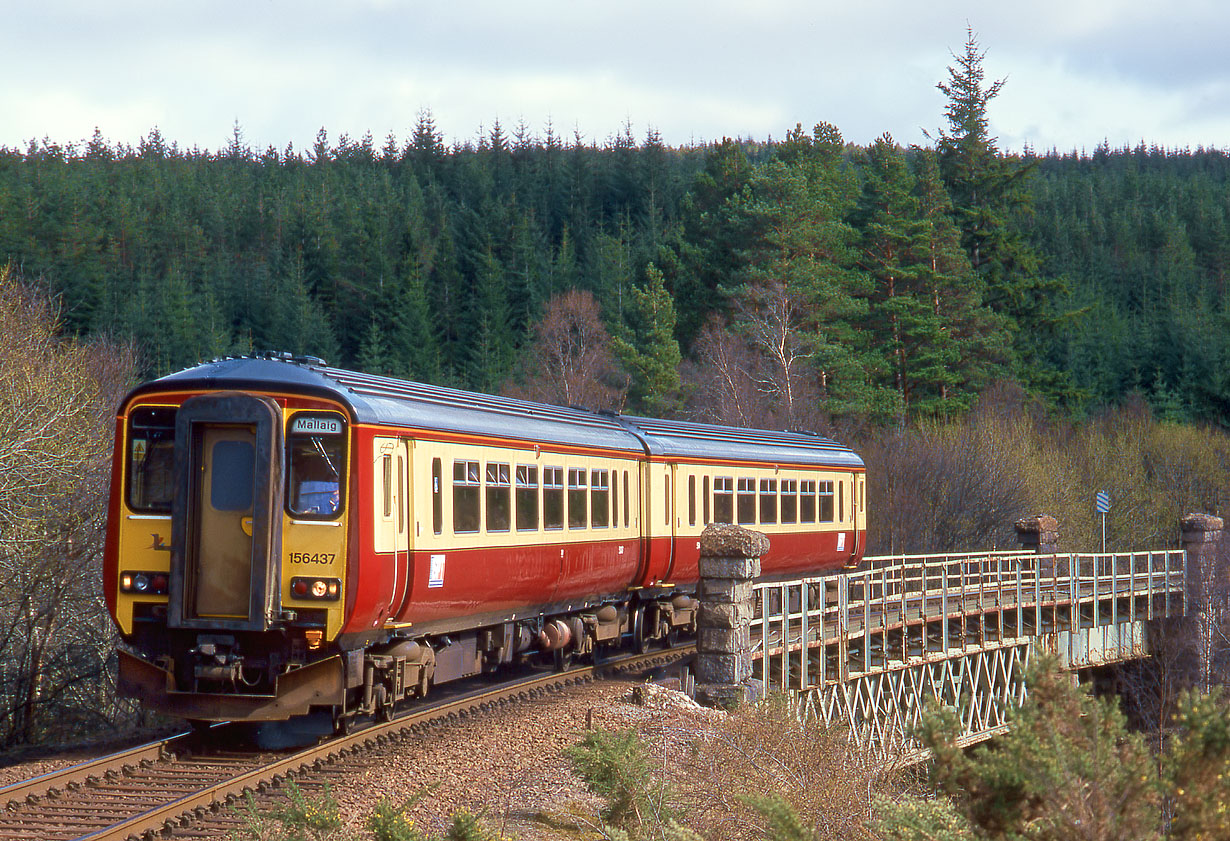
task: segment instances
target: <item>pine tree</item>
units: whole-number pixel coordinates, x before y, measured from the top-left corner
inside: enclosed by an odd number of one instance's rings
[[[862,234],[860,264],[873,280],[868,326],[876,335],[874,345],[890,352],[884,369],[891,371],[891,385],[898,393],[905,414],[950,415],[970,407],[989,378],[1003,370],[994,357],[997,317],[982,305],[979,281],[957,244],[956,233],[946,213],[947,197],[938,181],[933,155],[921,150],[914,154],[917,175],[910,171],[904,152],[886,134],[868,149],[862,196],[856,218]]]
[[[896,404],[893,390],[880,384],[878,375],[884,359],[865,333],[869,279],[857,266],[857,232],[846,220],[857,194],[853,173],[843,160],[844,142],[832,126],[820,123],[810,135],[797,128],[791,131],[776,158],[757,167],[746,189],[731,199],[747,226],[756,232],[740,256],[744,267],[736,277],[740,285],[726,289],[738,314],[738,324],[775,372],[762,390],[774,401],[784,424],[798,423],[794,382],[814,382],[813,391],[831,411],[893,415]]]

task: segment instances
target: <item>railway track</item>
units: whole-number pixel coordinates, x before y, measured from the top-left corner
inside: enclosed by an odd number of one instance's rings
[[[391,722],[381,723],[290,753],[260,753],[233,748],[208,747],[207,742],[223,741],[221,733],[209,741],[193,732],[137,747],[0,789],[0,841],[27,841],[31,839],[109,841],[122,839],[166,837],[186,833],[199,818],[222,809],[248,791],[259,792],[288,778],[304,776],[406,734],[416,734],[438,722],[480,715],[493,708],[564,690],[606,674],[643,672],[677,663],[695,651],[693,643],[561,672],[527,677],[492,687],[479,688],[413,708]]]

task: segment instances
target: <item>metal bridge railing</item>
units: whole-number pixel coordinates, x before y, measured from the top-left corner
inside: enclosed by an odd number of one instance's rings
[[[823,687],[872,673],[953,655],[954,651],[1007,645],[1062,632],[1177,615],[1185,611],[1185,553],[1179,549],[1127,553],[1038,555],[1030,552],[989,552],[868,558],[859,570],[789,581],[754,584],[755,611],[750,630],[754,658],[765,686],[787,691]]]

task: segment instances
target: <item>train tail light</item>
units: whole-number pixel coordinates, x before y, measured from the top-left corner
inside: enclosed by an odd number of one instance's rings
[[[168,574],[163,572],[124,571],[120,576],[121,592],[142,595],[167,595],[169,581]]]
[[[336,601],[340,595],[340,579],[330,578],[294,577],[291,581],[290,590],[293,597],[299,599],[327,601]]]

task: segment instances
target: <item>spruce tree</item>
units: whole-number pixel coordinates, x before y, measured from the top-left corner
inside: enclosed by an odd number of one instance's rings
[[[1012,319],[1016,327],[1017,376],[1027,384],[1058,397],[1068,392],[1066,380],[1045,356],[1059,320],[1052,299],[1065,290],[1060,282],[1043,276],[1040,257],[1029,243],[1020,224],[1032,214],[1030,183],[1035,164],[1003,155],[990,131],[988,105],[1002,90],[1005,80],[986,83],[983,62],[985,56],[972,29],[968,28],[964,50],[948,69],[948,81],[936,85],[949,101],[944,112],[948,127],[941,129],[937,147],[940,169],[953,203],[954,217],[961,232],[962,244],[985,287],[986,303],[995,311]]]
[[[651,264],[646,271],[645,286],[632,288],[623,328],[612,340],[612,349],[632,377],[629,398],[632,410],[654,415],[669,415],[678,409],[679,403],[681,353],[675,335],[676,315],[673,301],[665,286],[661,272]]]

